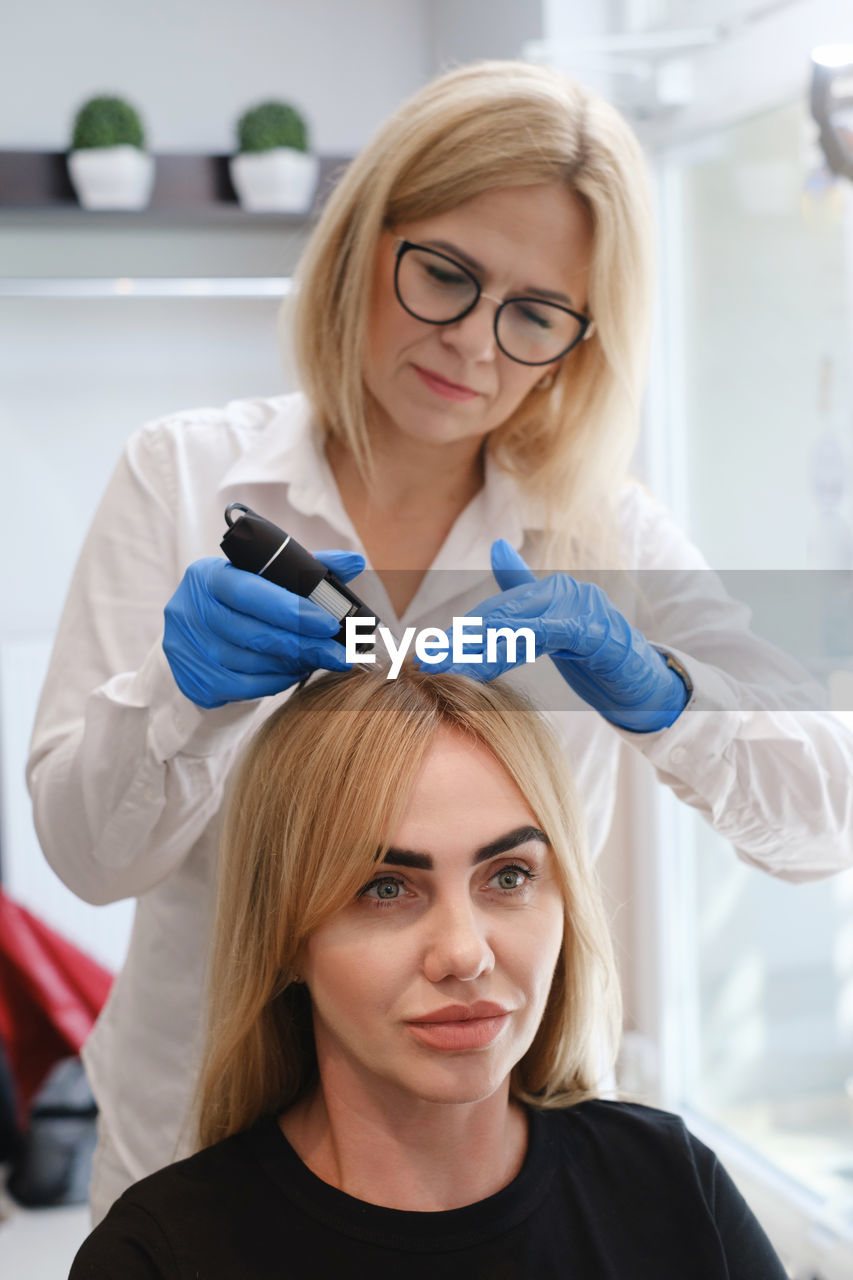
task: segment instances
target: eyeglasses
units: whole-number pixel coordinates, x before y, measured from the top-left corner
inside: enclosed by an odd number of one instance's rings
[[[595,323],[588,317],[567,307],[532,296],[498,298],[484,292],[476,276],[467,268],[445,254],[398,237],[394,279],[396,296],[406,312],[426,323],[440,325],[451,324],[467,316],[483,297],[498,304],[494,316],[495,339],[500,350],[512,360],[527,365],[546,365],[563,357],[582,340],[591,337]]]

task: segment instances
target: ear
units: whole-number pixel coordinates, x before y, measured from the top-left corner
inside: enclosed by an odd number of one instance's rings
[[[546,391],[551,389],[554,383],[557,372],[560,366],[559,360],[546,369],[539,381],[535,383],[533,389],[536,390]]]
[[[305,975],[306,971],[306,961],[305,946],[304,942],[299,948],[297,952],[292,959],[286,975],[288,986],[293,985],[304,985],[306,981]]]

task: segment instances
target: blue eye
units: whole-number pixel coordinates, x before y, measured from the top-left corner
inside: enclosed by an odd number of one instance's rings
[[[402,895],[404,886],[401,881],[392,877],[379,877],[372,881],[361,890],[358,896],[362,898],[367,898],[382,902],[394,901]]]
[[[523,883],[523,876],[516,868],[507,868],[496,874],[496,878],[500,888],[505,890],[509,890],[517,888]]]
[[[489,878],[495,882],[499,890],[504,893],[515,893],[522,889],[535,878],[535,873],[528,868],[517,864],[513,864],[502,867]]]

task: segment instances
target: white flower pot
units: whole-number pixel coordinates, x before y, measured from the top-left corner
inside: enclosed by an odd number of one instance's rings
[[[242,207],[250,211],[263,212],[276,211],[281,212],[306,213],[310,207],[316,187],[319,165],[317,156],[290,148],[282,147],[256,153],[241,153],[231,158],[230,165],[231,178]]]
[[[117,210],[140,209],[146,207],[149,201],[154,179],[154,161],[152,156],[131,145],[119,145],[105,148],[89,148],[73,151],[68,156],[69,173],[80,203],[84,208]]]

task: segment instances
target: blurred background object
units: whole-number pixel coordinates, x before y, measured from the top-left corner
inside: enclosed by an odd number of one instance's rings
[[[853,44],[822,45],[812,51],[813,69],[811,99],[812,113],[820,128],[820,142],[832,172],[853,179]]]
[[[114,96],[98,96],[89,99],[80,107],[74,118],[68,163],[69,173],[81,204],[86,209],[141,209],[147,205],[154,179],[154,161],[145,150],[145,139],[141,120],[135,108],[121,98]]]
[[[237,121],[238,153],[230,161],[231,178],[242,207],[250,211],[263,212],[276,211],[303,214],[310,208],[319,172],[318,157],[309,151],[307,127],[301,113],[292,105],[272,99],[247,109]]]

